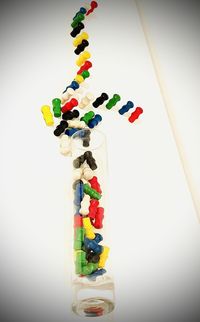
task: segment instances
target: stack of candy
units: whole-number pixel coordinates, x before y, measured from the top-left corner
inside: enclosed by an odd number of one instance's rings
[[[75,211],[74,220],[74,239],[75,261],[75,272],[80,276],[86,276],[91,280],[96,280],[97,276],[102,276],[106,271],[104,267],[109,253],[109,248],[100,244],[103,239],[102,235],[95,230],[103,229],[104,209],[101,205],[102,192],[99,180],[95,172],[98,167],[97,163],[90,150],[89,151],[91,130],[99,125],[103,117],[99,114],[95,114],[97,108],[104,106],[104,110],[115,110],[117,105],[121,100],[121,96],[117,94],[112,95],[110,99],[108,93],[103,93],[95,99],[95,96],[91,93],[87,93],[83,95],[85,88],[84,81],[91,76],[89,70],[93,66],[90,60],[91,56],[90,52],[85,49],[89,46],[89,36],[87,32],[83,31],[85,27],[83,22],[98,6],[97,1],[92,1],[89,7],[84,5],[75,15],[71,24],[72,30],[70,34],[74,39],[73,44],[75,48],[74,53],[79,56],[75,63],[79,68],[74,78],[59,97],[54,98],[51,103],[51,106],[47,105],[42,106],[41,110],[45,122],[47,126],[53,126],[55,121],[59,120],[54,129],[54,135],[60,139],[60,153],[65,156],[71,156],[71,139],[76,132],[82,141],[83,146],[89,149],[73,161],[74,169],[74,184],[73,182]],[[119,115],[125,115],[130,123],[135,122],[143,112],[143,108],[137,107],[132,113],[128,112],[135,107],[133,101],[129,101],[118,110]],[[78,109],[82,110],[87,109],[87,112],[81,115]]]

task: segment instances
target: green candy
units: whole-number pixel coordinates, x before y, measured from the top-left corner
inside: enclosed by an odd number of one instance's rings
[[[88,70],[86,70],[82,72],[81,76],[85,79],[90,77],[90,74]]]
[[[83,242],[78,240],[74,240],[74,250],[81,250],[82,248]]]
[[[83,263],[81,264],[85,265],[87,264],[86,255],[86,251],[85,253],[82,249],[80,252],[79,250],[76,254],[76,263]]]
[[[92,111],[91,111],[87,113],[81,118],[81,121],[84,121],[87,125],[91,119],[92,120],[95,115],[96,114]]]
[[[78,26],[79,22],[83,21],[85,18],[84,14],[80,13],[78,13],[74,19],[71,25],[72,28],[76,28]]]
[[[82,267],[82,273],[80,274],[85,275],[89,275],[91,274],[98,269],[98,263],[96,264],[92,263],[88,263],[87,265]]]
[[[60,117],[61,115],[61,100],[58,98],[56,98],[52,100],[53,109],[54,115],[54,117]]]
[[[83,227],[79,227],[75,229],[75,239],[76,241],[80,241],[82,242],[84,241],[85,233],[85,228]]]
[[[106,108],[109,109],[109,110],[117,104],[117,102],[121,100],[121,97],[117,94],[115,94],[112,99],[111,98],[107,104],[106,103]]]
[[[91,188],[88,184],[84,184],[84,193],[85,193],[91,197],[93,199],[97,199],[98,201],[101,197],[101,194],[99,193],[95,190]]]

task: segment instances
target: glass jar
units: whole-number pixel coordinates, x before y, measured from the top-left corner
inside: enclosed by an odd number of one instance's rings
[[[111,274],[111,269],[109,261],[109,256],[110,248],[106,236],[106,221],[107,213],[106,208],[108,192],[107,191],[107,159],[106,140],[104,134],[97,130],[86,129],[77,131],[72,137],[73,182],[72,184],[74,199],[74,211],[73,215],[74,221],[74,230],[73,234],[74,242],[74,271],[72,279],[73,302],[72,309],[76,314],[87,317],[103,316],[112,312],[114,308],[114,283]]]

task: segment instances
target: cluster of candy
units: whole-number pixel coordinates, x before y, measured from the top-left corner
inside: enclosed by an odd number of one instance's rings
[[[74,17],[71,26],[73,29],[71,35],[74,39],[73,44],[75,48],[74,53],[79,56],[75,64],[80,68],[69,86],[68,85],[60,97],[52,99],[52,108],[47,105],[41,107],[46,126],[54,126],[54,118],[59,121],[54,130],[54,135],[60,138],[60,151],[63,156],[71,155],[71,137],[76,133],[82,141],[83,146],[87,148],[90,146],[90,139],[91,129],[95,128],[102,120],[101,115],[94,112],[93,109],[97,109],[105,103],[105,109],[110,110],[114,108],[121,100],[120,95],[114,94],[110,99],[107,93],[103,93],[95,99],[94,95],[90,93],[83,95],[84,89],[84,81],[91,76],[89,70],[92,66],[92,62],[88,60],[92,55],[84,49],[90,45],[88,41],[89,37],[88,33],[82,31],[85,27],[83,23],[85,17],[91,14],[98,6],[97,1],[92,1],[89,6],[81,7]],[[106,260],[108,256],[109,248],[100,244],[103,239],[102,235],[95,232],[95,229],[103,229],[104,208],[100,206],[100,201],[102,194],[101,188],[95,173],[97,165],[91,151],[88,151],[73,161],[74,169],[74,181],[73,185],[75,198],[74,199],[75,210],[74,221],[74,238],[75,260],[76,273],[82,276],[86,276],[92,280],[106,272],[104,268]],[[127,116],[130,123],[133,123],[143,112],[142,108],[138,107],[130,114],[131,109],[135,108],[133,101],[129,101],[119,109],[118,114]],[[74,108],[84,109],[87,108],[87,112],[80,116],[80,111]]]
[[[96,161],[93,156],[91,151],[86,151],[84,154],[79,156],[73,161],[74,171],[74,181],[73,185],[74,193],[74,204],[75,208],[74,223],[74,239],[75,261],[75,269],[76,273],[82,276],[86,276],[91,280],[96,280],[97,277],[102,275],[107,271],[104,269],[110,248],[100,245],[100,243],[103,239],[102,235],[94,231],[103,228],[104,208],[100,206],[100,200],[102,196],[102,191],[97,177],[94,172],[98,169]]]

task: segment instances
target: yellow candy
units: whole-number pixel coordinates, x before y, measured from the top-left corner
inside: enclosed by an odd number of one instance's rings
[[[105,246],[103,247],[103,251],[100,256],[99,266],[98,264],[99,268],[103,268],[105,267],[105,263],[108,257],[109,251],[110,251],[109,247]]]
[[[76,47],[81,44],[83,40],[87,40],[89,37],[89,36],[86,32],[82,32],[81,35],[80,35],[74,39],[73,44],[75,47]]]
[[[79,84],[83,82],[84,82],[84,80],[83,76],[79,75],[77,75],[74,80]]]
[[[51,110],[49,106],[45,105],[46,106],[42,106],[41,111],[43,113],[43,117],[45,121],[47,126],[53,126],[54,124],[53,113],[52,115]]]
[[[85,52],[81,53],[77,61],[76,62],[76,63],[79,67],[85,63],[85,61],[91,57],[91,54],[87,51],[83,51]]]
[[[83,217],[83,225],[85,229],[86,235],[86,237],[90,239],[94,239],[95,237],[95,233],[93,231],[93,227],[92,225],[89,217],[85,217],[84,219]]]

